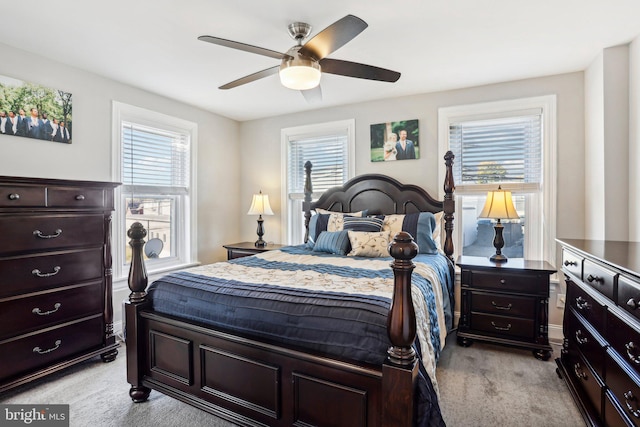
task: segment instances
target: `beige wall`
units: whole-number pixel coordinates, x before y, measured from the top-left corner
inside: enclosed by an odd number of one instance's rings
[[[640,97],[640,36],[629,45],[629,167],[629,240],[634,241],[640,241],[640,210]]]

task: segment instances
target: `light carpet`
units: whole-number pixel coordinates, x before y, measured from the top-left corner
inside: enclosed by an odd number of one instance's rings
[[[510,348],[477,342],[467,349],[456,345],[454,332],[449,338],[438,365],[437,374],[440,391],[440,406],[448,427],[521,426],[559,427],[585,426],[563,381],[556,376],[554,358],[559,355],[559,348],[555,347],[552,359],[546,362],[535,359],[530,351]],[[99,426],[173,427],[194,426],[231,427],[235,425],[153,391],[147,403],[133,404],[128,395],[129,386],[126,382],[125,350],[123,345],[115,362],[104,364],[97,358],[80,364],[36,382],[19,387],[0,396],[0,403],[35,404],[70,404],[70,425],[74,427]]]

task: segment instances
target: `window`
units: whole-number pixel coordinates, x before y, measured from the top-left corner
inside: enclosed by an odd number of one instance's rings
[[[286,210],[282,220],[283,240],[290,244],[302,244],[304,237],[304,220],[302,208],[304,197],[305,172],[304,165],[309,160],[312,164],[313,200],[317,199],[323,192],[332,187],[341,185],[353,176],[355,167],[354,154],[354,120],[349,120],[322,124],[283,129],[281,133],[283,159],[282,163],[286,168],[283,174],[283,201],[282,206],[286,206]]]
[[[498,185],[512,193],[519,220],[503,221],[505,245],[502,251],[507,257],[545,260],[555,263],[555,96],[542,97],[456,107],[440,108],[439,113],[439,134],[441,151],[451,150],[455,155],[454,166],[454,179],[456,186],[456,225],[454,229],[455,246],[457,254],[481,256],[489,256],[496,251],[492,244],[494,232],[491,220],[478,218],[489,190],[497,189]]]
[[[114,218],[114,277],[122,277],[126,275],[131,253],[125,231],[135,222],[141,222],[147,230],[145,252],[148,272],[156,272],[191,263],[195,245],[195,218],[192,204],[195,199],[194,178],[195,174],[193,162],[197,129],[196,124],[124,104],[114,102],[114,175],[122,184],[116,191],[116,214]]]

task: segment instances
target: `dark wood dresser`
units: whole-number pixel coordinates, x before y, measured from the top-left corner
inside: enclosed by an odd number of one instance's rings
[[[562,248],[562,268],[567,284],[567,289],[563,328],[565,338],[561,357],[556,359],[559,374],[566,382],[587,424],[593,426],[640,426],[640,242],[573,240],[558,240]]]
[[[113,189],[118,185],[113,183],[4,177],[0,177],[0,313],[0,393],[7,390],[100,354],[104,361],[112,361],[116,358],[118,344],[113,333],[111,234],[111,220],[114,203]]]

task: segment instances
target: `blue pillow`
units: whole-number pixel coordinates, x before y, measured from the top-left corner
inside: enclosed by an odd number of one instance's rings
[[[381,232],[384,221],[384,215],[379,216],[363,217],[344,217],[344,230],[350,230],[360,232]]]
[[[434,214],[429,212],[406,214],[402,226],[402,230],[407,232],[413,236],[415,241],[419,248],[419,253],[424,254],[435,254],[439,251],[436,243],[433,239],[433,232],[436,226],[436,220]]]
[[[320,252],[325,252],[340,255],[346,255],[350,250],[350,241],[348,235],[348,231],[343,230],[334,232],[322,231],[318,237],[313,248],[313,251]]]

